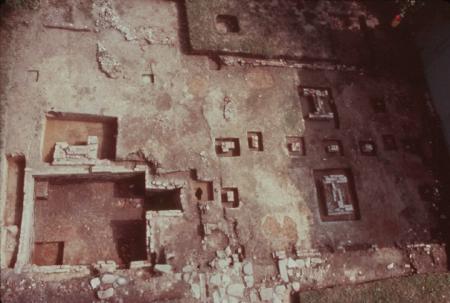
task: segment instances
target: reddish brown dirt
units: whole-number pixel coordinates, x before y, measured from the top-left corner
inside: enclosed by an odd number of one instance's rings
[[[104,122],[83,121],[48,119],[46,120],[45,135],[42,153],[42,157],[45,162],[52,162],[53,156],[54,146],[56,142],[67,142],[70,144],[86,144],[87,138],[89,136],[97,136],[99,144],[99,158],[114,159],[115,157],[115,139],[116,131],[114,126]]]
[[[145,221],[143,217],[143,196],[141,197],[131,191],[126,192],[125,188],[132,188],[135,180],[131,179],[117,181],[107,180],[54,180],[49,180],[49,191],[48,200],[36,200],[35,233],[35,242],[51,242],[60,241],[64,242],[63,264],[88,264],[101,260],[113,260],[120,264],[125,264],[132,260],[141,260],[146,259],[145,242]]]

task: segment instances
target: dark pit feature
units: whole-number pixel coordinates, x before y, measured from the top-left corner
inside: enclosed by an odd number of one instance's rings
[[[250,150],[257,151],[262,151],[264,150],[263,145],[263,139],[262,132],[253,131],[249,131],[247,135],[248,139],[248,145]]]
[[[401,140],[404,151],[417,155],[421,155],[421,148],[419,142],[419,140],[412,138],[405,138]]]
[[[360,141],[359,144],[360,151],[362,155],[371,156],[376,156],[377,152],[377,150],[375,142],[368,140],[364,141]]]
[[[240,30],[239,21],[237,17],[233,15],[230,15],[224,14],[222,15],[218,15],[216,16],[215,25],[218,32],[222,34],[233,33],[238,33]]]
[[[373,98],[370,100],[371,104],[371,105],[375,113],[386,113],[386,104],[384,99],[382,98]]]
[[[192,182],[192,187],[194,200],[199,201],[210,201],[214,200],[213,186],[213,182],[211,181],[198,181],[198,180]]]
[[[123,264],[128,264],[133,261],[147,260],[146,235],[146,224],[145,220],[111,220],[111,227],[116,245],[117,253]]]
[[[153,74],[142,74],[142,80],[143,84],[154,84],[155,82],[155,75]]]
[[[227,208],[235,208],[239,207],[239,196],[238,189],[234,187],[229,187],[227,188],[222,188],[221,194],[221,198],[223,206]]]
[[[398,149],[397,146],[396,140],[394,136],[392,135],[383,135],[382,137],[384,148],[387,151],[393,151]]]
[[[304,138],[303,137],[295,136],[287,136],[286,139],[286,144],[288,152],[290,156],[302,156],[306,155],[306,151]]]
[[[34,82],[38,82],[39,80],[39,75],[40,77],[39,70],[28,70],[28,73],[30,81]]]
[[[344,154],[342,143],[340,140],[334,139],[325,139],[323,142],[325,151],[327,155],[332,156],[343,156]]]
[[[151,210],[152,211],[175,210],[182,210],[181,198],[180,197],[181,189],[151,189],[153,190],[148,190],[145,199],[144,205],[144,209],[147,211]]]
[[[64,242],[59,241],[57,242],[35,242],[32,260],[33,264],[41,266],[48,265],[62,265],[63,263],[64,246]]]

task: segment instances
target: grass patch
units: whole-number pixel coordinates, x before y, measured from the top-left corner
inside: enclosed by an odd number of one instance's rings
[[[301,303],[340,303],[344,302],[349,303],[406,303],[450,303],[450,273],[442,274],[416,275],[406,277],[396,278],[367,283],[359,285],[333,288],[314,291],[308,291],[301,294]]]

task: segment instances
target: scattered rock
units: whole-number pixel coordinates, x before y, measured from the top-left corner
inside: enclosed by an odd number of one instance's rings
[[[283,285],[278,285],[276,286],[275,287],[275,293],[279,295],[284,295],[285,291],[286,291],[286,287]]]
[[[221,285],[222,280],[219,274],[213,274],[210,278],[210,284],[213,284],[219,286]]]
[[[297,268],[297,262],[293,259],[292,258],[288,258],[287,267],[290,268]]]
[[[252,303],[259,302],[258,296],[256,290],[252,289],[250,292],[250,302]]]
[[[126,278],[122,277],[118,277],[115,282],[116,283],[121,286],[126,285],[128,282]]]
[[[114,261],[110,260],[106,261],[98,261],[97,263],[93,264],[94,269],[101,273],[109,272],[113,272],[117,269],[117,265]],[[131,265],[130,263],[130,267],[131,269]]]
[[[287,259],[282,259],[278,261],[278,266],[281,279],[285,282],[289,282],[289,279],[287,271]]]
[[[303,268],[306,267],[305,261],[302,259],[298,259],[297,258],[296,263],[299,268]]]
[[[245,286],[242,284],[235,283],[230,285],[227,288],[227,294],[234,297],[241,298],[244,296]]]
[[[217,263],[219,269],[225,269],[227,268],[229,263],[228,260],[224,259],[219,259]]]
[[[90,285],[92,289],[95,289],[100,286],[101,282],[99,278],[97,277],[90,280]]]
[[[231,279],[229,275],[223,274],[222,277],[222,285],[226,286],[227,285],[231,283]]]
[[[247,275],[245,276],[244,277],[244,281],[246,285],[247,288],[250,288],[254,286],[254,277],[251,275]]]
[[[194,269],[191,265],[187,265],[183,267],[182,270],[184,273],[192,272]]]
[[[109,288],[105,290],[101,290],[97,291],[97,295],[99,299],[107,299],[113,296],[114,294],[114,290],[113,288]]]
[[[387,265],[387,269],[390,270],[392,270],[394,268],[395,264],[393,263],[389,263],[391,264]]]
[[[248,262],[244,262],[243,267],[243,271],[245,275],[253,275],[253,268],[252,263],[247,261]]]
[[[121,65],[116,58],[109,53],[103,45],[102,43],[98,42],[97,43],[97,51],[96,55],[100,70],[104,73],[110,78],[115,79],[119,78],[122,73],[122,67]]]
[[[111,284],[115,282],[117,278],[117,276],[112,274],[104,274],[101,279],[101,282],[107,284]]]
[[[171,273],[172,271],[172,266],[168,264],[156,264],[154,267],[155,270],[163,273]]]
[[[316,265],[324,263],[322,262],[324,261],[320,258],[314,257],[310,259],[311,264]]]
[[[231,98],[230,98],[226,96],[224,99],[223,114],[224,118],[226,121],[230,121],[233,118],[234,114],[234,106],[232,101]]]
[[[191,290],[192,296],[196,299],[200,299],[201,294],[201,290],[199,284],[197,284],[193,283],[195,284],[191,284]]]
[[[271,288],[262,287],[259,292],[261,300],[263,301],[267,301],[272,300],[273,296],[273,289]]]
[[[191,276],[190,273],[183,273],[182,277],[183,281],[187,282],[189,281]]]
[[[213,299],[213,303],[220,303],[222,302],[220,294],[217,290],[215,291],[214,291],[212,295]]]
[[[238,303],[242,302],[237,298],[233,297],[228,297],[228,298],[227,302],[230,303]]]

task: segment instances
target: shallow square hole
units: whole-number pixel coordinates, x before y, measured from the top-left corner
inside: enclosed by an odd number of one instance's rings
[[[42,181],[36,180],[35,185],[35,195],[36,199],[40,199],[44,200],[48,198],[48,181]]]
[[[33,257],[33,264],[38,265],[63,265],[64,242],[36,242],[34,246]]]
[[[215,149],[218,156],[225,157],[230,157],[239,156],[240,154],[240,146],[239,139],[237,138],[217,138],[215,141]]]
[[[326,154],[329,155],[334,156],[332,155],[338,156],[342,156],[344,155],[343,148],[342,144],[340,140],[332,139],[327,139],[323,141],[323,142]]]
[[[221,198],[223,206],[229,208],[235,208],[239,207],[239,196],[238,189],[234,187],[230,187],[228,188],[222,188],[221,194]]]
[[[30,82],[37,82],[39,81],[39,77],[40,75],[38,70],[28,70],[28,75],[27,75]]]
[[[214,200],[213,183],[212,181],[192,181],[192,187],[194,200],[199,201],[210,201]]]
[[[361,154],[369,156],[375,156],[377,153],[376,145],[375,142],[368,140],[364,141],[360,141],[359,143],[359,146]]]
[[[157,211],[166,210],[182,210],[181,197],[180,198],[181,190],[179,189],[152,189],[147,191],[144,204],[144,208],[147,212],[147,210]]]
[[[26,161],[24,155],[7,155],[6,183],[6,187],[5,189],[7,198],[5,202],[4,208],[3,219],[3,224],[8,225],[15,225],[20,226],[23,207],[24,188],[24,184]]]
[[[421,154],[421,150],[420,145],[418,140],[413,138],[406,138],[401,140],[403,148],[406,152],[408,152],[416,155],[420,155]]]
[[[371,104],[371,105],[375,113],[386,113],[386,104],[384,99],[382,98],[373,98],[370,100]]]
[[[155,82],[155,78],[154,74],[142,74],[142,83],[145,84],[154,84]]]
[[[392,135],[383,135],[382,137],[384,148],[384,149],[388,151],[397,150],[397,144],[394,136]]]
[[[264,150],[263,145],[263,141],[262,132],[261,132],[252,131],[248,132],[248,145],[250,150],[257,151],[262,151]]]
[[[304,139],[303,137],[291,136],[287,136],[286,139],[286,144],[288,152],[290,156],[301,156],[306,155],[306,151]]]
[[[240,30],[239,21],[237,17],[233,15],[230,15],[225,14],[221,15],[217,15],[216,18],[215,23],[216,29],[219,33],[223,34],[230,33],[238,33]]]

